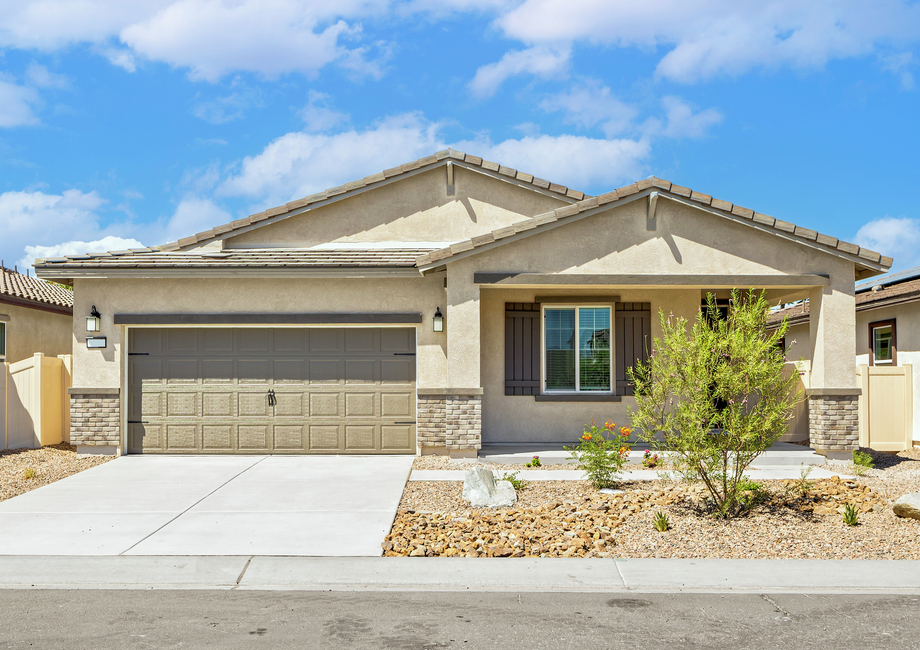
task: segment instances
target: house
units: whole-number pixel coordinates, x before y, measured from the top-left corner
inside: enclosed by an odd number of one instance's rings
[[[860,404],[861,445],[891,451],[904,448],[904,439],[920,446],[920,334],[920,266],[903,272],[855,284],[856,347],[855,362],[864,389]],[[787,343],[795,339],[796,345],[789,348],[788,359],[811,358],[812,344],[808,329],[811,307],[807,300],[771,313],[770,322],[774,324],[784,318],[788,318]],[[882,420],[876,423],[884,430],[872,437],[874,420],[869,412],[870,397],[874,397],[877,411],[884,411]]]
[[[808,324],[813,340],[810,399],[812,438],[825,454],[857,445],[856,432],[845,416],[861,390],[855,380],[854,281],[885,273],[892,261],[869,250],[657,178],[650,178],[595,197],[459,151],[448,150],[159,247],[36,261],[38,276],[74,284],[76,306],[71,437],[81,450],[111,453],[442,453],[474,457],[482,444],[573,442],[589,420],[626,422],[631,396],[625,368],[646,357],[658,329],[657,311],[694,319],[707,291],[725,298],[733,287],[764,289],[773,301],[808,298],[818,307]],[[88,337],[82,321],[97,306],[102,330]]]
[[[9,364],[23,360],[39,352],[51,357],[71,353],[73,330],[72,318],[73,308],[73,293],[64,287],[41,280],[0,265],[0,361]]]

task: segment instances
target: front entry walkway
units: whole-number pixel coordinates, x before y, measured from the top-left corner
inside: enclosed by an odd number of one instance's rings
[[[243,555],[380,556],[382,541],[390,528],[414,458],[410,456],[262,456],[245,457],[159,456],[126,456],[0,503],[0,555]]]

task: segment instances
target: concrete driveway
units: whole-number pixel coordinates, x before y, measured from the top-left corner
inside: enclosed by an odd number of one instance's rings
[[[392,523],[413,459],[407,456],[247,456],[225,457],[181,456],[126,456],[0,503],[0,555],[247,555],[380,556],[382,542]]]

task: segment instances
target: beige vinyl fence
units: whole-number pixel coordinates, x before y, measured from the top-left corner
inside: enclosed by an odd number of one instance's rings
[[[809,441],[808,416],[808,403],[804,393],[810,387],[810,362],[805,360],[785,364],[786,377],[796,372],[799,376],[799,380],[793,392],[800,392],[801,401],[797,403],[789,420],[787,432],[781,437],[779,441],[792,442]]]
[[[72,384],[72,355],[46,357],[39,353],[30,358],[10,364],[0,363],[0,441],[4,448],[36,448],[46,445],[70,441],[70,414],[68,389]]]
[[[871,366],[863,365],[859,367],[862,392],[859,402],[859,446],[882,451],[901,451],[912,447],[912,408],[912,364],[898,366]]]

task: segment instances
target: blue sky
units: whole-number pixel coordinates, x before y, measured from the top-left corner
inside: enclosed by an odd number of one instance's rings
[[[115,0],[0,2],[0,259],[24,267],[35,257],[160,244],[451,146],[596,195],[652,174],[895,256],[895,270],[920,264],[920,209],[912,193],[918,171],[920,3],[895,0],[738,2],[734,0],[620,2],[615,0],[342,0],[310,3],[287,0]]]

